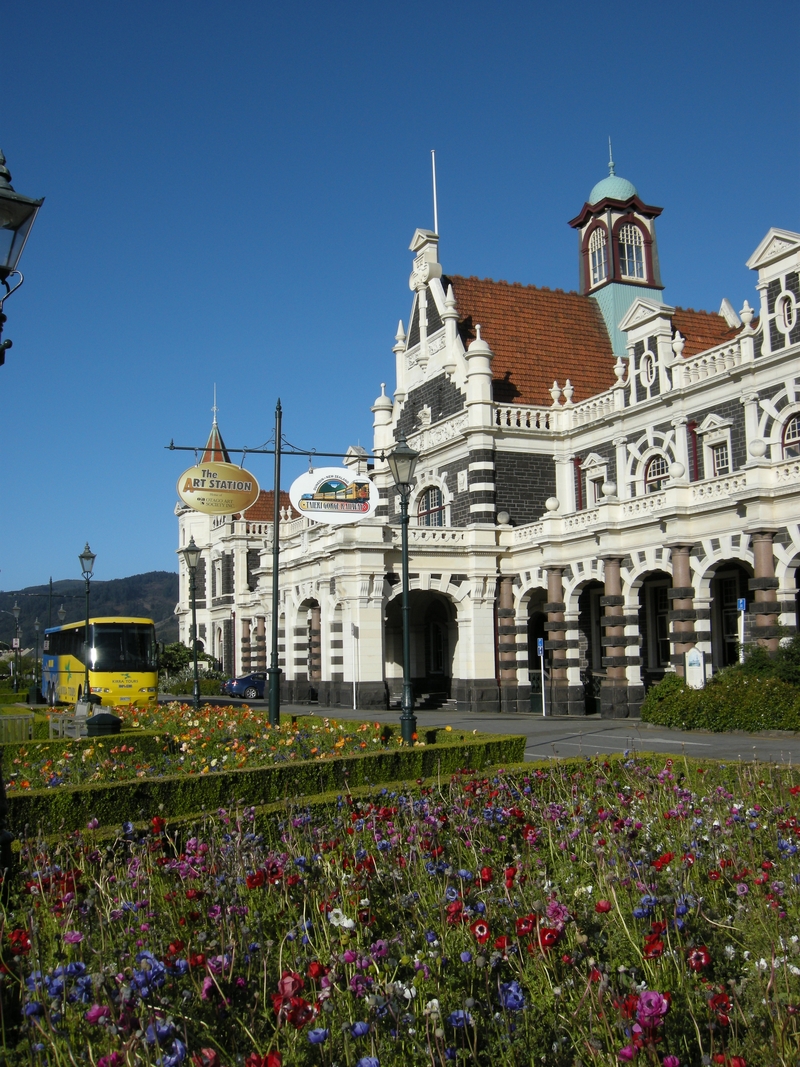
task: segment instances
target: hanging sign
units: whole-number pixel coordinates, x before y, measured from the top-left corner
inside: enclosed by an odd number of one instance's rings
[[[358,475],[344,468],[326,467],[307,472],[296,479],[289,490],[291,502],[296,511],[315,522],[333,524],[351,523],[373,515],[380,501],[379,492],[371,480],[364,475]]]
[[[705,659],[703,653],[696,648],[692,648],[685,654],[685,668],[684,670],[686,685],[694,689],[702,689],[705,685]]]
[[[233,514],[242,512],[256,501],[259,495],[259,486],[255,476],[237,465],[225,462],[210,461],[190,468],[181,475],[177,484],[178,495],[185,504],[194,510],[209,514]]]

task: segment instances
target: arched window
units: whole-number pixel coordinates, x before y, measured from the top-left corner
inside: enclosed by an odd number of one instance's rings
[[[588,248],[589,252],[591,279],[591,286],[594,286],[606,280],[608,273],[607,240],[605,230],[601,227],[597,227],[591,234]]]
[[[793,458],[800,457],[800,415],[793,415],[787,422],[784,429],[783,438],[783,458]]]
[[[445,518],[445,506],[441,490],[434,487],[430,487],[422,492],[419,498],[417,513],[419,526],[443,526]]]
[[[645,472],[645,493],[651,493],[658,492],[667,487],[666,483],[669,473],[667,460],[665,456],[659,454],[651,458],[647,465]]]
[[[626,224],[621,227],[618,235],[620,268],[622,276],[628,278],[645,279],[643,241],[642,231],[636,225]]]

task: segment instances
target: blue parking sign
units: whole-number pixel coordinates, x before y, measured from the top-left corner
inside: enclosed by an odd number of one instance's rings
[[[537,655],[542,658],[544,649],[544,639],[540,637],[537,640]]]
[[[737,598],[737,610],[741,612],[746,611],[747,607],[747,603],[746,598]]]

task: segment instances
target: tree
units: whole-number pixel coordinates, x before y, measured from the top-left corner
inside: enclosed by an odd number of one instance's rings
[[[193,662],[192,649],[180,642],[175,642],[164,647],[160,659],[161,669],[168,674],[173,673],[178,673],[187,667]]]

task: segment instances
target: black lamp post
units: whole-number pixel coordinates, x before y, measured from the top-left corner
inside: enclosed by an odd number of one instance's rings
[[[60,624],[61,623],[62,625],[66,617],[66,611],[62,603],[57,612]]]
[[[16,268],[36,216],[44,200],[33,200],[16,193],[10,183],[11,175],[5,164],[5,157],[0,150],[0,282],[5,287],[5,292],[0,298],[0,336],[6,319],[3,309],[3,300],[22,284],[23,277]],[[5,362],[5,352],[12,347],[12,341],[0,342],[0,366]],[[15,275],[19,277],[12,287],[8,279]]]
[[[401,733],[404,743],[412,745],[416,731],[416,718],[413,714],[414,697],[410,671],[410,618],[408,556],[408,527],[409,523],[408,504],[415,467],[419,456],[407,443],[404,435],[400,435],[398,442],[393,450],[386,458],[396,486],[400,494],[401,514],[402,605],[403,657],[403,688],[401,706]]]
[[[19,693],[20,645],[20,635],[19,618],[21,609],[16,601],[12,610],[15,620],[15,672],[14,687],[15,693]]]
[[[92,575],[94,562],[97,554],[92,553],[87,541],[84,551],[79,557],[85,582],[85,597],[86,609],[84,655],[85,664],[83,700],[89,702],[91,693],[89,682],[89,659],[90,655],[89,614],[90,582]]]
[[[182,551],[189,573],[190,598],[191,602],[192,620],[191,636],[193,656],[193,705],[195,710],[199,710],[200,702],[200,692],[198,666],[197,643],[196,602],[196,571],[202,550],[196,544],[192,534],[189,544]]]
[[[39,696],[38,678],[39,636],[40,625],[38,617],[34,621],[34,626],[36,637],[35,644],[34,675],[33,686],[30,691],[29,701],[32,705],[40,703]]]

